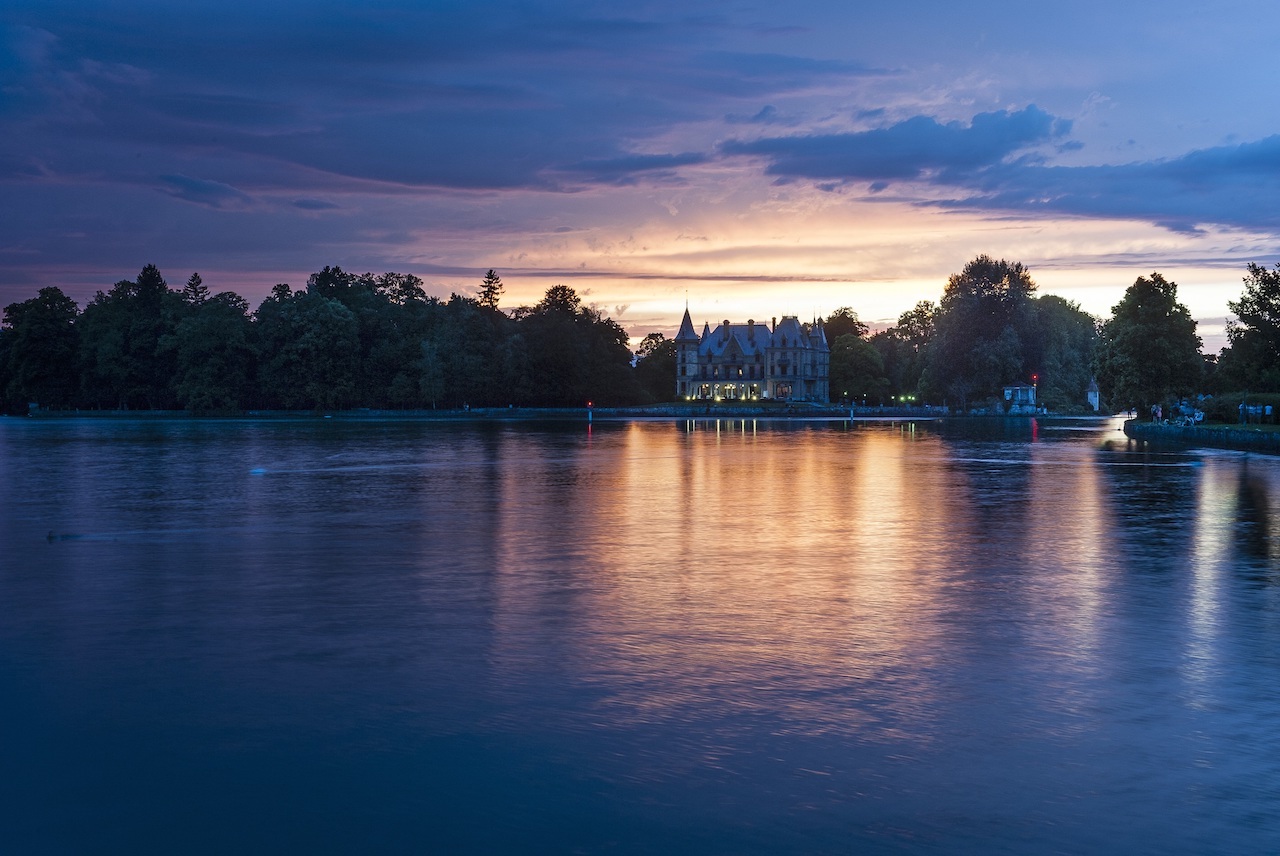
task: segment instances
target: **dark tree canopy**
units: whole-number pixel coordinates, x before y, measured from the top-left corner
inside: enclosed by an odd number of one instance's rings
[[[1030,340],[1034,317],[1033,294],[1036,287],[1023,265],[982,255],[967,264],[961,273],[952,275],[947,283],[939,309],[933,317],[933,334],[926,358],[921,384],[933,396],[966,409],[973,400],[994,399],[1003,385],[1025,379],[1029,373],[1023,345]]]
[[[6,308],[0,331],[0,397],[5,408],[20,411],[33,401],[50,408],[177,408],[213,413],[258,409],[394,408],[601,405],[669,401],[674,397],[675,347],[661,332],[647,335],[632,354],[628,333],[566,284],[554,285],[536,304],[502,312],[496,306],[503,285],[495,270],[487,273],[478,298],[453,295],[446,301],[428,295],[420,278],[407,273],[355,274],[330,265],[311,275],[302,291],[280,282],[254,311],[234,292],[213,293],[197,272],[179,290],[170,290],[157,267],[148,264],[136,277],[97,294],[82,311],[56,288]],[[1092,319],[1066,300],[1036,297],[1029,273],[1021,265],[981,256],[950,279],[941,305],[923,301],[899,317],[897,325],[870,337],[852,307],[841,307],[822,320],[830,347],[832,396],[882,400],[925,393],[960,406],[993,393],[999,385],[1040,371],[1042,396],[1068,406],[1082,399],[1094,343]],[[1241,302],[1241,317],[1263,330],[1262,300],[1249,291]],[[1259,295],[1265,296],[1274,273],[1250,267]],[[1236,337],[1237,358],[1262,341],[1251,333]]]
[[[175,390],[179,404],[194,413],[229,412],[236,410],[247,395],[250,376],[256,354],[251,342],[252,332],[247,302],[234,292],[223,292],[210,298],[198,301],[193,309],[161,343],[162,348],[172,349],[176,355]]]
[[[54,408],[68,408],[77,398],[79,332],[76,323],[79,313],[76,303],[55,287],[41,288],[37,297],[4,307],[3,327],[0,331],[0,375],[8,379],[0,391],[8,400]]]
[[[534,308],[534,314],[558,313],[571,316],[577,315],[581,307],[581,299],[573,288],[559,284],[548,289],[543,298]]]
[[[33,401],[46,408],[163,409],[181,407],[200,414],[253,409],[399,408],[528,405],[629,404],[672,397],[675,358],[660,335],[642,344],[643,369],[634,366],[626,331],[563,284],[552,287],[536,305],[507,314],[496,309],[502,281],[491,270],[481,299],[452,295],[447,303],[427,295],[419,278],[405,273],[354,274],[330,265],[310,276],[303,291],[280,282],[254,311],[232,291],[213,295],[199,274],[193,274],[182,290],[170,290],[157,267],[148,264],[138,276],[97,294],[82,313],[59,289],[43,289],[37,297],[7,307],[0,331],[0,405],[19,413]]]
[[[984,254],[966,264],[961,273],[951,275],[945,288],[942,301],[944,310],[949,303],[968,298],[993,299],[997,302],[1012,306],[1031,297],[1036,288],[1027,269],[1020,262],[997,261]]]
[[[875,346],[865,339],[853,333],[847,333],[836,338],[830,346],[829,382],[832,401],[846,400],[859,403],[879,403],[889,385],[882,356]]]
[[[1097,376],[1102,395],[1115,407],[1144,409],[1173,397],[1189,395],[1195,392],[1201,377],[1202,366],[1196,324],[1185,306],[1177,301],[1177,285],[1154,272],[1150,277],[1139,277],[1113,309],[1113,316],[1102,326],[1096,362]]]
[[[667,338],[661,333],[655,332],[646,335],[636,352],[636,361],[635,374],[637,382],[649,402],[663,402],[673,400],[675,393],[675,383],[677,364],[677,351],[675,341]]]
[[[1280,263],[1274,271],[1250,262],[1243,293],[1239,301],[1228,301],[1228,308],[1237,316],[1238,322],[1229,322],[1227,329],[1229,345],[1222,353],[1218,362],[1218,385],[1239,391],[1280,392]]]
[[[135,281],[121,280],[107,293],[99,292],[85,309],[78,323],[81,337],[81,359],[85,369],[81,376],[83,400],[99,406],[127,409],[163,409],[174,406],[175,398],[171,383],[175,370],[173,351],[160,348],[161,340],[175,329],[187,305],[179,292],[171,292],[155,265],[146,265]]]
[[[1025,345],[1025,360],[1034,375],[1039,378],[1039,401],[1052,410],[1064,410],[1083,405],[1083,397],[1093,376],[1093,364],[1098,338],[1098,324],[1095,318],[1082,310],[1079,305],[1055,295],[1043,295],[1035,299],[1035,319],[1032,338]]]
[[[829,343],[833,343],[843,335],[853,335],[859,338],[865,338],[868,333],[868,326],[859,320],[857,313],[850,307],[840,307],[831,313],[823,322],[826,337]]]

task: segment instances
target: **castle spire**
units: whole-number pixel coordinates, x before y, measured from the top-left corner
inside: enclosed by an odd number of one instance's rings
[[[685,341],[697,341],[698,337],[694,329],[690,314],[688,308],[686,307],[679,330],[675,338],[676,342]]]

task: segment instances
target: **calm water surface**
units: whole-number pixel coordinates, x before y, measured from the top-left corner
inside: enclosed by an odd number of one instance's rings
[[[0,852],[20,854],[103,853],[1255,853],[1280,851],[1280,460],[1225,452],[1146,450],[1128,445],[1114,422],[908,423],[685,421],[501,425],[394,422],[3,421],[0,438]]]

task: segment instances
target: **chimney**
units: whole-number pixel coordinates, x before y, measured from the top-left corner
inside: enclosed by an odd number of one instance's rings
[[[722,332],[722,341],[727,341],[730,335],[730,322],[727,318],[723,321]]]
[[[776,331],[777,320],[775,315],[772,319],[771,329],[770,327],[771,333]]]

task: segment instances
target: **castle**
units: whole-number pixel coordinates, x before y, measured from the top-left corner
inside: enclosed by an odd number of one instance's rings
[[[830,350],[821,324],[802,325],[796,316],[785,316],[768,326],[749,320],[744,324],[732,324],[727,319],[713,331],[706,323],[700,337],[695,331],[687,307],[679,331],[674,341],[676,346],[676,396],[678,400],[764,400],[828,402]]]

